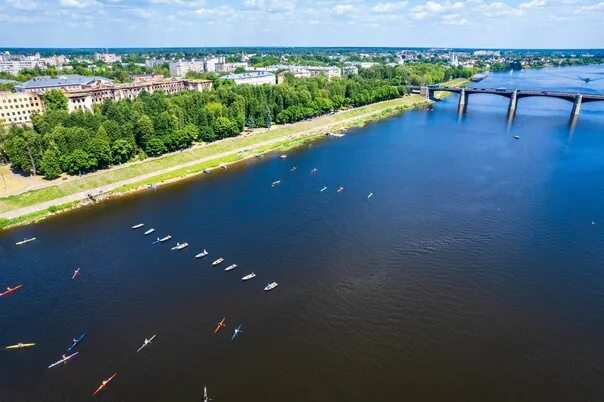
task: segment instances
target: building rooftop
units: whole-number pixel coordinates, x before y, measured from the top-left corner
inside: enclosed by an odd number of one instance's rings
[[[17,84],[18,82],[19,81],[4,79],[0,79],[0,84]]]
[[[100,81],[106,84],[112,84],[114,82],[104,77],[96,76],[66,75],[55,77],[43,76],[35,78],[16,86],[16,89],[26,90],[28,89],[47,88],[68,86],[81,85],[86,86],[96,81]]]
[[[220,77],[220,79],[227,80],[225,79],[234,80],[248,78],[259,78],[263,77],[274,76],[274,74],[270,72],[266,71],[257,71],[255,72],[251,72],[232,74]]]

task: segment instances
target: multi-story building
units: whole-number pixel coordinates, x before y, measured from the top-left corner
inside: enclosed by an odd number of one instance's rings
[[[358,67],[354,65],[346,65],[342,67],[342,75],[354,74],[358,74]]]
[[[31,123],[31,117],[34,112],[42,113],[44,109],[44,105],[42,96],[34,93],[24,93],[0,92],[0,125],[25,124]]]
[[[97,61],[101,61],[107,64],[110,64],[122,61],[121,56],[111,53],[95,53],[94,56],[94,60]]]
[[[171,62],[169,64],[170,76],[175,77],[184,77],[189,72],[204,72],[204,61],[200,60],[193,60],[189,61],[183,60]]]
[[[145,62],[146,67],[150,68],[154,68],[159,67],[167,63],[169,63],[169,61],[165,59],[146,59]]]
[[[113,100],[134,99],[143,91],[150,93],[157,91],[163,92],[167,94],[172,94],[186,90],[200,91],[212,89],[212,82],[208,80],[166,79],[160,75],[135,79],[135,82],[126,84],[119,84],[109,87],[105,87],[91,88],[73,91],[69,91],[65,93],[68,99],[68,109],[71,113],[76,110],[92,110],[93,105],[97,103],[101,103],[107,100]]]
[[[342,73],[339,67],[331,66],[309,66],[287,65],[280,64],[262,68],[263,71],[275,72],[280,71],[287,71],[292,73],[296,76],[301,78],[317,76],[322,75],[329,79],[336,77],[340,77]]]
[[[13,75],[17,75],[21,70],[25,69],[44,68],[45,66],[43,61],[39,60],[0,60],[0,72],[4,72]]]
[[[40,59],[42,62],[48,65],[56,67],[60,67],[68,63],[69,63],[69,59],[66,56],[62,55],[54,55],[56,56],[45,57]]]
[[[272,85],[276,84],[276,79],[275,74],[267,71],[258,71],[254,72],[251,72],[235,74],[232,74],[220,77],[220,79],[225,80],[231,80],[238,84],[260,85],[267,84]]]
[[[247,62],[243,62],[227,63],[221,62],[223,63],[217,63],[216,66],[216,71],[219,72],[225,72],[229,73],[234,71],[239,68],[247,69],[248,68],[248,64]]]
[[[19,85],[15,86],[16,92],[29,92],[42,94],[51,89],[61,89],[65,91],[73,91],[91,88],[105,87],[114,85],[113,81],[103,77],[95,76],[66,75],[55,78],[45,76],[35,78]]]

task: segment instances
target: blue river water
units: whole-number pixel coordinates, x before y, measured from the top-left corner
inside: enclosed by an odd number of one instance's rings
[[[0,346],[36,341],[34,349],[0,351],[0,402],[87,401],[100,382],[117,372],[115,379],[96,398],[106,401],[147,402],[200,401],[204,385],[217,401],[596,401],[604,394],[604,103],[585,104],[574,128],[568,125],[571,104],[558,99],[521,98],[514,123],[506,124],[507,99],[491,95],[470,95],[467,115],[458,117],[456,95],[436,104],[431,110],[414,110],[290,152],[286,160],[274,155],[245,162],[234,168],[57,216],[35,225],[0,233],[0,288],[23,283],[24,288],[0,300]],[[597,77],[604,65],[492,74],[477,86],[604,92],[604,80],[583,84],[576,76]],[[81,353],[66,365],[48,369],[80,333],[88,334],[76,350]],[[155,236],[173,235],[171,243],[152,244]],[[176,241],[191,243],[186,250],[169,251]],[[140,353],[135,352],[154,333],[158,338]],[[33,235],[38,240],[20,247],[14,242]],[[213,329],[226,316],[226,327],[216,335]],[[241,323],[243,332],[232,342],[232,330]],[[269,293],[262,289],[272,280],[280,285]],[[258,275],[246,283],[239,278],[252,271]],[[201,261],[193,257],[205,248],[210,254]],[[226,261],[215,268],[210,263],[220,256]],[[145,229],[130,230],[130,226],[143,221]],[[151,236],[142,235],[150,226],[158,229]],[[223,269],[234,262],[239,267],[227,273]],[[76,266],[82,270],[75,280],[70,279]]]

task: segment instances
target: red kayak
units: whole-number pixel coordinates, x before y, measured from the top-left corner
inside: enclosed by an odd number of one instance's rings
[[[225,323],[226,317],[221,318],[223,319],[217,324],[216,330],[215,328],[215,333],[219,332],[222,328],[226,326]]]
[[[94,396],[104,389],[117,375],[117,373],[114,373],[112,376],[107,379],[102,381],[101,385],[93,392],[92,396]]]
[[[7,287],[7,290],[2,293],[0,293],[0,297],[5,296],[7,296],[20,289],[24,286],[20,284],[21,285],[16,285],[15,287],[11,288],[12,287]]]

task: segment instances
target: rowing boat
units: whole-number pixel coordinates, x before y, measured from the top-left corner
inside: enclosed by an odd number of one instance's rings
[[[61,359],[58,361],[48,366],[48,368],[52,368],[61,364],[66,364],[69,360],[73,358],[79,354],[79,352],[76,352],[72,354],[67,356],[65,355],[63,355]]]
[[[72,280],[74,280],[79,274],[80,270],[79,266],[74,272],[72,276]]]
[[[344,189],[344,187],[340,186],[337,191],[339,193],[343,191]]]
[[[327,188],[327,186],[324,186],[320,191],[320,192],[324,192]]]
[[[237,335],[241,332],[242,332],[242,326],[241,323],[236,329],[235,327],[234,332],[231,338],[231,340],[234,340]]]
[[[36,345],[36,343],[21,343],[21,342],[14,345],[10,345],[5,347],[5,349],[20,349],[32,347]]]
[[[1,293],[0,292],[0,297],[5,296],[7,296],[20,289],[24,286],[20,284],[21,285],[17,285],[14,287],[13,288],[7,287],[7,290]]]
[[[237,264],[233,264],[229,266],[224,269],[224,271],[230,271],[236,268],[237,266]]]
[[[22,245],[33,241],[36,240],[36,237],[34,237],[27,239],[27,238],[21,241],[14,243],[17,245]]]
[[[142,223],[138,223],[140,224],[137,224],[133,226],[132,225],[132,229],[138,229],[144,226],[144,224]]]
[[[242,281],[246,281],[254,278],[257,275],[254,273],[250,273],[252,274],[249,274],[241,278]]]
[[[370,199],[373,195],[375,193],[372,192],[370,193],[369,194],[367,198],[368,199]]]
[[[204,251],[203,252],[196,255],[195,257],[196,259],[201,258],[202,258],[208,255],[208,253],[204,248]]]
[[[102,381],[101,385],[93,392],[92,396],[94,396],[96,395],[106,387],[117,375],[117,373],[114,373],[112,376],[107,379]]]
[[[177,243],[177,245],[171,248],[172,251],[177,250],[181,250],[189,246],[189,244],[185,242],[186,243]]]
[[[144,235],[148,235],[154,232],[155,232],[155,228],[152,228],[144,232]]]
[[[143,345],[137,350],[137,354],[139,352],[152,342],[155,338],[156,336],[155,334],[149,339],[145,339]]]
[[[213,262],[212,265],[214,266],[218,265],[224,261],[224,260],[222,257],[218,259]]]

